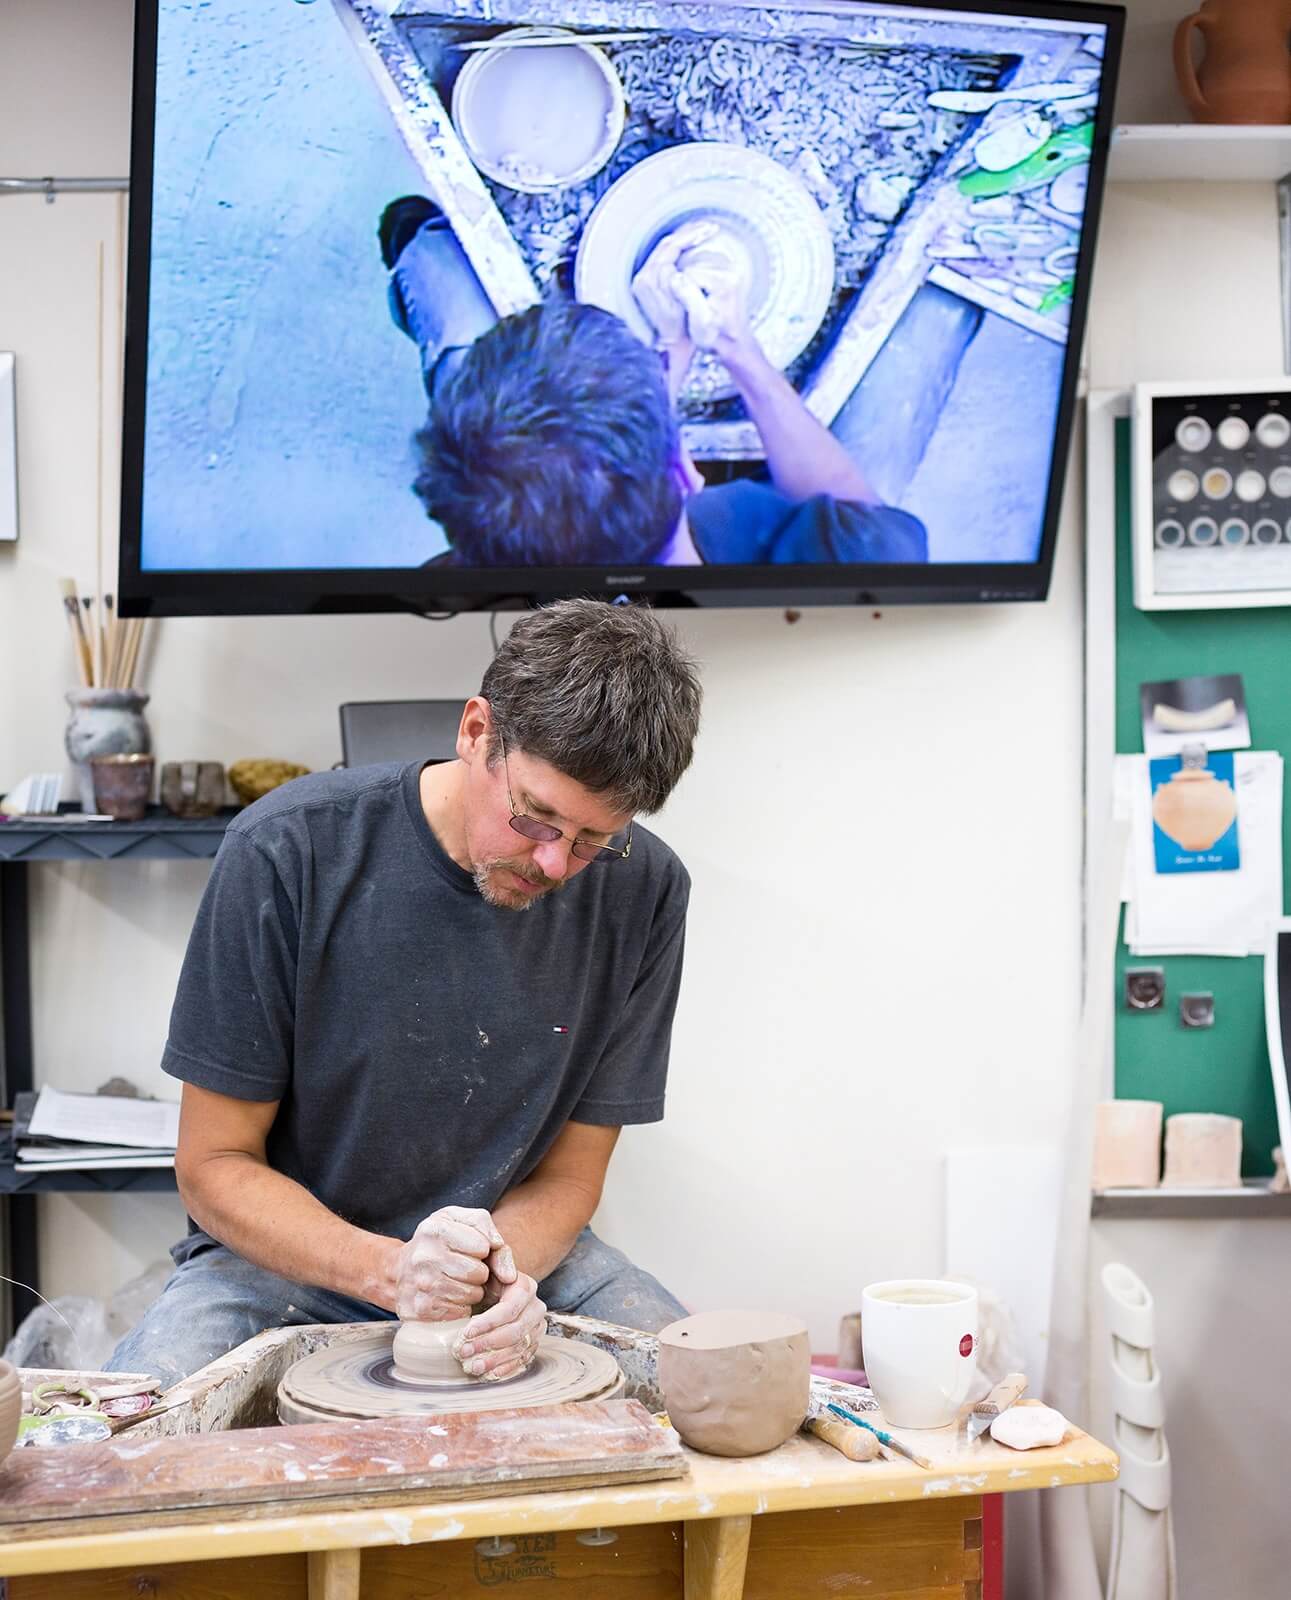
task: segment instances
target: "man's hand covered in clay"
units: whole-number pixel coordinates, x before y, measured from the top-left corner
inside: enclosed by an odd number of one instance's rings
[[[686,310],[675,291],[680,274],[679,262],[685,253],[708,242],[718,231],[715,222],[694,221],[682,225],[659,241],[632,280],[632,292],[641,310],[655,329],[659,348],[665,348],[687,342]]]
[[[697,220],[683,225],[660,240],[634,278],[631,286],[638,304],[656,330],[659,347],[671,352],[682,351],[687,362],[695,346],[717,352],[746,345],[752,340],[747,307],[748,284],[743,266],[729,251],[715,222]]]
[[[497,1291],[496,1303],[473,1318],[454,1345],[453,1352],[469,1375],[491,1381],[502,1381],[524,1371],[535,1359],[546,1324],[546,1306],[537,1296],[535,1279],[514,1269],[509,1250],[503,1250],[513,1281],[503,1283],[499,1277],[491,1278],[488,1289]]]
[[[442,1208],[424,1219],[400,1253],[396,1285],[396,1311],[401,1320],[444,1321],[467,1317],[485,1298],[490,1284],[496,1285],[498,1294],[516,1279],[514,1262],[487,1210],[452,1206]]]

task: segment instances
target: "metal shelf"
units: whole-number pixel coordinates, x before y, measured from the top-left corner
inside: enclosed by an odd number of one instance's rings
[[[1291,126],[1189,124],[1121,124],[1114,129],[1108,172],[1108,182],[1276,182],[1291,172]]]
[[[177,1189],[174,1168],[106,1168],[44,1172],[27,1167],[19,1168],[14,1161],[11,1137],[0,1140],[0,1195],[23,1195],[62,1193],[108,1193],[128,1190],[150,1192],[173,1192]]]
[[[0,822],[0,862],[27,863],[37,861],[71,860],[112,861],[124,859],[211,859],[216,853],[229,822],[239,813],[230,807],[209,818],[188,820],[174,817],[163,808],[153,806],[140,822],[43,822],[39,819]],[[61,816],[76,817],[76,807],[59,808]]]
[[[1163,1187],[1154,1189],[1113,1189],[1092,1194],[1091,1216],[1116,1219],[1209,1220],[1240,1218],[1291,1218],[1291,1193],[1274,1193],[1267,1188],[1267,1179],[1246,1183],[1239,1189],[1188,1189]]]
[[[11,1106],[17,1093],[35,1088],[28,908],[28,867],[41,862],[76,861],[106,864],[135,860],[211,860],[237,810],[229,808],[208,819],[179,819],[160,807],[151,807],[139,823],[25,820],[0,822],[0,1045],[0,1102]],[[4,1273],[20,1282],[7,1290],[9,1331],[39,1302],[26,1286],[38,1288],[37,1195],[51,1193],[174,1192],[174,1169],[134,1168],[41,1173],[16,1170],[8,1140],[0,1144],[0,1195],[7,1260]],[[60,807],[60,816],[76,819],[80,808]]]

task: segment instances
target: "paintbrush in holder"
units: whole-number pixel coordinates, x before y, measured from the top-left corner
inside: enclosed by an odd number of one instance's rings
[[[65,695],[71,711],[65,732],[65,747],[74,769],[82,812],[94,813],[97,809],[92,761],[100,757],[147,756],[151,751],[151,735],[143,713],[150,697],[134,688],[146,618],[124,619],[117,615],[112,595],[78,597],[73,579],[61,580],[62,600],[81,685]]]

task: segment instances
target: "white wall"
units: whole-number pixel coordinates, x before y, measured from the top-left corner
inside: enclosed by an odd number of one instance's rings
[[[625,1134],[600,1222],[695,1305],[757,1303],[795,1308],[810,1318],[816,1348],[833,1349],[836,1320],[873,1276],[942,1270],[941,1158],[948,1143],[1055,1140],[1076,1016],[1079,967],[1081,648],[1077,528],[1068,514],[1049,603],[1012,610],[809,611],[792,626],[776,611],[683,616],[678,626],[704,662],[708,710],[696,764],[658,824],[695,876],[687,977],[677,1024],[667,1122]],[[0,559],[0,636],[7,693],[0,716],[0,787],[61,763],[62,694],[73,672],[55,587],[63,572],[92,583],[95,551],[96,287],[99,240],[111,275],[117,255],[113,199],[0,199],[0,346],[19,352],[22,540]],[[485,622],[347,619],[165,621],[147,671],[155,744],[162,758],[278,754],[321,767],[337,758],[336,707],[343,699],[472,693],[489,655]],[[36,1029],[41,1076],[86,1089],[118,1071],[155,1090],[171,992],[205,868],[145,863],[112,867],[52,865],[33,870]],[[0,23],[0,146],[10,171],[110,174],[127,170],[128,0],[7,0]],[[162,1251],[181,1226],[170,1198],[56,1198],[43,1202],[43,1271],[48,1292],[104,1290]]]

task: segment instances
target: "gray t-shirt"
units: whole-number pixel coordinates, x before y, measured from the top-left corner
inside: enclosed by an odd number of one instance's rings
[[[662,1118],[671,1026],[680,979],[689,877],[672,850],[639,826],[627,861],[590,865],[568,885],[520,913],[490,906],[438,843],[419,804],[419,763],[354,769],[298,779],[255,804],[230,824],[194,925],[177,992],[162,1066],[176,1078],[238,1099],[281,1102],[266,1145],[269,1162],[350,1222],[404,1239],[427,1214],[449,1203],[489,1208],[532,1172],[568,1121],[615,1126]]]

